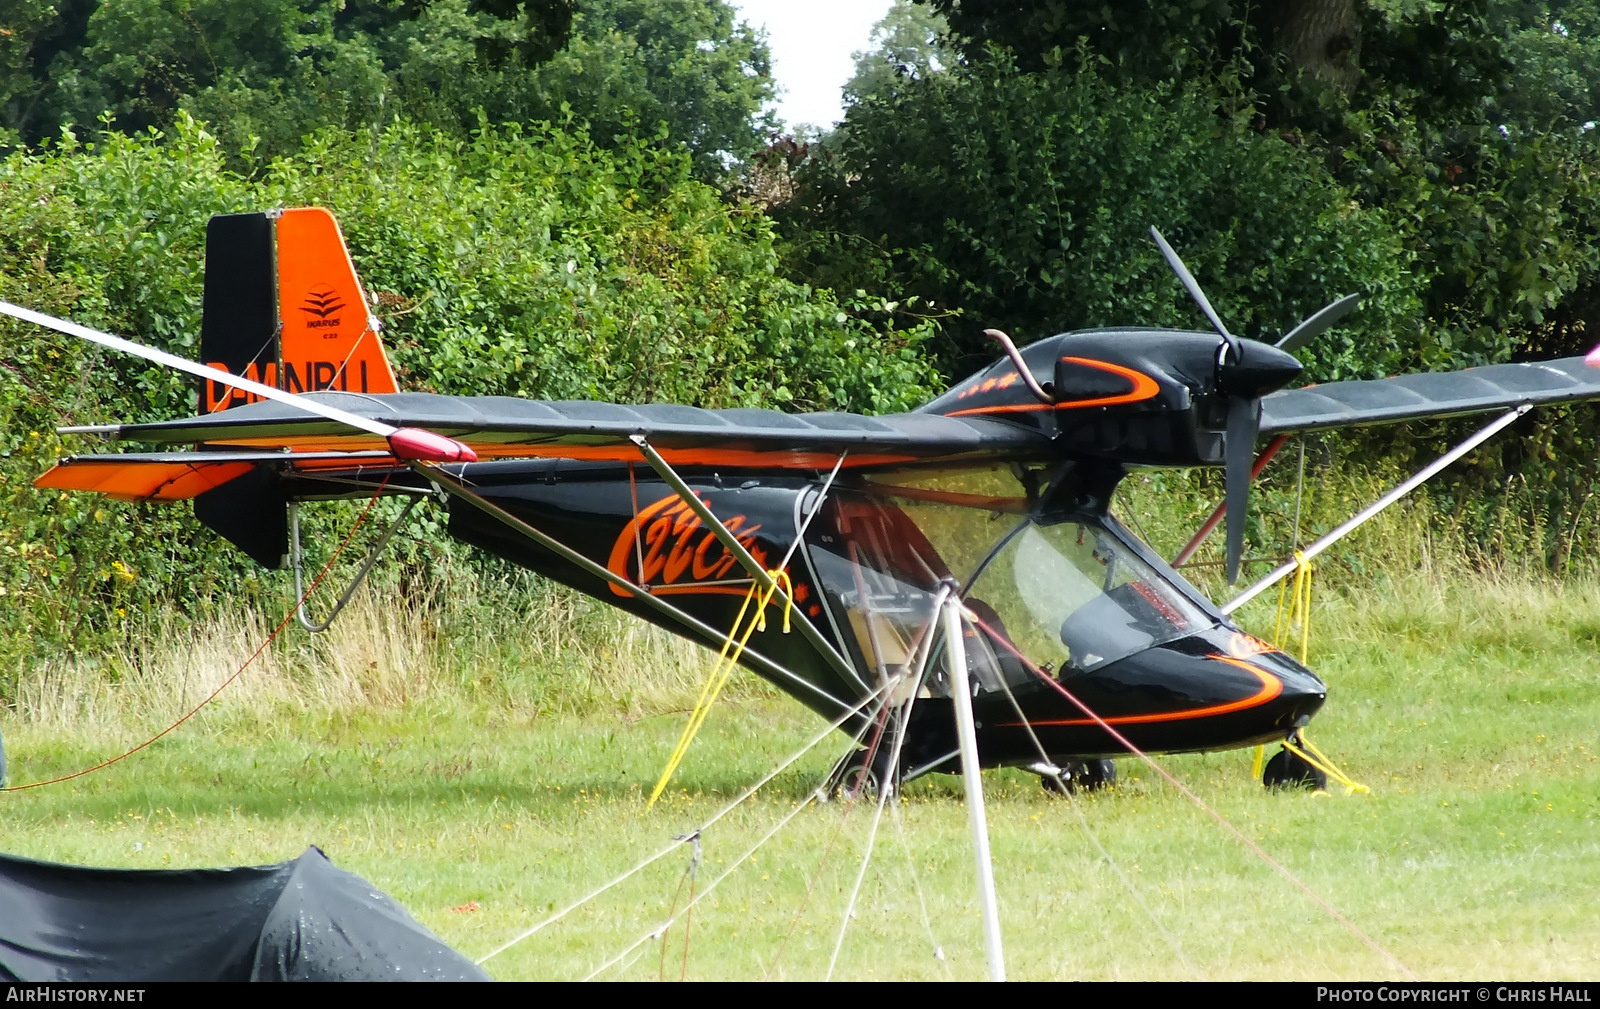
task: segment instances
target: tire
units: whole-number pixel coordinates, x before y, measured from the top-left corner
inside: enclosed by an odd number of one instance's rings
[[[1107,789],[1115,785],[1117,775],[1114,761],[1106,759],[1080,761],[1065,761],[1060,768],[1060,777],[1040,775],[1041,786],[1048,792],[1059,795],[1071,794],[1078,791],[1091,792]]]
[[[881,781],[890,780],[890,796],[894,794],[898,781],[896,776],[889,773],[889,755],[886,748],[881,748],[874,761],[868,766],[866,749],[858,749],[843,757],[828,779],[825,793],[831,798],[852,798],[867,797],[875,799],[878,795]]]
[[[1263,785],[1270,789],[1303,789],[1313,791],[1326,791],[1327,775],[1285,748],[1281,750],[1267,762],[1263,774]]]

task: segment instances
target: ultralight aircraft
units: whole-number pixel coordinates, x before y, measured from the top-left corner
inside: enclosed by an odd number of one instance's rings
[[[866,744],[840,763],[839,772],[894,782],[957,766],[952,682],[969,682],[982,766],[1023,765],[1060,786],[1096,787],[1114,777],[1113,756],[1247,747],[1294,740],[1326,701],[1326,685],[1301,663],[1243,630],[1109,512],[1114,491],[1132,467],[1225,467],[1228,582],[1237,577],[1256,440],[1265,436],[1600,398],[1600,372],[1576,358],[1284,390],[1302,371],[1292,353],[1335,323],[1356,301],[1341,298],[1272,345],[1231,335],[1170,246],[1154,236],[1215,332],[1112,328],[1054,335],[1019,350],[995,331],[1005,355],[915,411],[885,416],[450,396],[401,392],[334,217],[318,207],[213,217],[209,223],[199,363],[12,305],[2,312],[185,370],[204,379],[196,417],[61,430],[155,447],[150,452],[70,456],[35,484],[144,502],[192,501],[197,518],[266,568],[300,567],[299,503],[385,494],[442,501],[451,535],[727,654]],[[1265,767],[1268,784],[1320,779],[1286,750]],[[964,650],[941,648],[941,607],[958,598]],[[902,742],[891,751],[875,745],[890,721]],[[952,676],[949,655],[965,652],[966,677]],[[757,618],[768,600],[784,612]]]

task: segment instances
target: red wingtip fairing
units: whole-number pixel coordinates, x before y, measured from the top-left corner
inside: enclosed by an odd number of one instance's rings
[[[423,430],[412,428],[402,428],[389,435],[387,440],[397,459],[445,463],[476,462],[478,457],[470,447],[458,441]]]
[[[1597,345],[1586,357],[1586,364],[1592,367],[1600,368],[1600,345]]]

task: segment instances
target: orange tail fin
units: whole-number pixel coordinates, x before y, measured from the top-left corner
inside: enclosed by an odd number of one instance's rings
[[[399,391],[378,335],[379,325],[368,306],[335,218],[323,208],[296,208],[268,214],[214,216],[208,226],[200,359],[208,364],[296,393],[333,390],[379,394]],[[209,381],[202,392],[202,413],[245,404],[255,397]]]

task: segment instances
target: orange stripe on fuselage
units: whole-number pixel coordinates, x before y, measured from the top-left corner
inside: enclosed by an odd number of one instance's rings
[[[1001,723],[1009,728],[1027,724],[1035,726],[1089,726],[1104,723],[1113,725],[1158,723],[1216,716],[1256,707],[1271,701],[1281,694],[1283,687],[1281,680],[1250,663],[1224,655],[1215,654],[1208,657],[1213,660],[1227,663],[1249,672],[1261,680],[1261,689],[1250,697],[1239,700],[1192,710],[1142,715],[1108,717],[1098,720],[1086,718],[1079,719],[1032,720],[1028,722]]]
[[[1065,410],[1118,405],[1139,402],[1153,397],[1159,393],[1161,387],[1155,380],[1137,370],[1097,360],[1064,356],[1065,361],[1109,372],[1133,381],[1134,387],[1129,393],[1091,399],[1059,402],[1052,405],[1030,402],[963,409],[944,414],[949,417],[1005,413]]]

